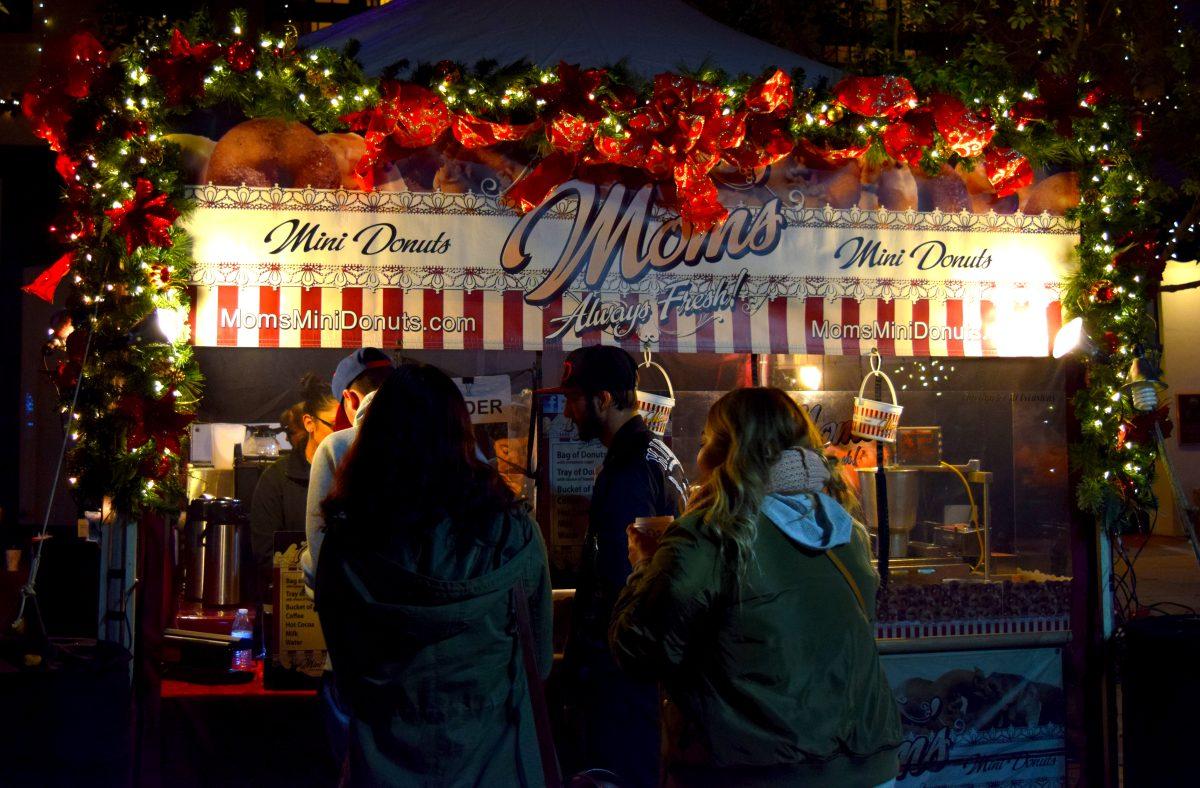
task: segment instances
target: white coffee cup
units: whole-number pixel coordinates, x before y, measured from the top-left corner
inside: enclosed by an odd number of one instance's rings
[[[674,522],[675,518],[671,516],[644,516],[636,518],[633,524],[633,528],[643,533],[657,537],[661,537],[669,525]]]

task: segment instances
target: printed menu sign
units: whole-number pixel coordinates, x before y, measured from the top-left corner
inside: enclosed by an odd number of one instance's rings
[[[605,457],[606,449],[599,441],[584,442],[579,440],[573,424],[560,413],[553,415],[555,411],[561,409],[560,397],[553,397],[543,404],[549,473],[550,505],[550,549],[552,565],[565,568],[576,567],[582,550],[587,527],[589,506],[596,474]]]
[[[323,671],[326,660],[326,647],[313,601],[306,592],[304,578],[300,563],[300,554],[304,542],[302,533],[277,532],[274,556],[276,640],[278,647],[277,660],[281,667],[316,677]]]

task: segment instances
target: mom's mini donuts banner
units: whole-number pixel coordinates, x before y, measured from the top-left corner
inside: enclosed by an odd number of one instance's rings
[[[705,231],[678,215],[655,184],[565,182],[532,208],[518,213],[508,193],[532,166],[515,146],[468,149],[448,134],[379,168],[366,192],[357,169],[367,150],[367,140],[355,133],[317,134],[300,122],[260,117],[234,126],[215,139],[189,134],[170,135],[181,148],[196,208],[184,223],[194,239],[192,339],[201,346],[386,347],[535,350],[604,343],[682,352],[757,352],[856,355],[876,346],[886,356],[1044,356],[1061,321],[1060,286],[1073,270],[1078,226],[1063,215],[1079,201],[1078,177],[1070,173],[1041,173],[1017,190],[997,189],[982,170],[945,167],[934,178],[904,163],[870,164],[864,156],[832,163],[799,147],[780,161],[748,171],[719,165],[712,173],[726,217]]]

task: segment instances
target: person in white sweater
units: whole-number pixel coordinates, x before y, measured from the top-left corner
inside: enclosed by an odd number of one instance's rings
[[[333,488],[337,469],[355,439],[373,395],[395,368],[390,357],[381,350],[367,347],[357,350],[343,359],[336,368],[332,383],[332,396],[340,403],[335,426],[339,429],[321,442],[312,458],[307,496],[305,525],[307,545],[300,558],[309,594],[314,594],[316,572],[325,530],[322,504]],[[347,748],[349,717],[339,702],[336,694],[331,663],[327,658],[320,689],[327,734],[337,763],[344,761]]]

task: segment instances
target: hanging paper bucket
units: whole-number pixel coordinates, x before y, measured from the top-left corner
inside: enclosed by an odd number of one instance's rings
[[[651,431],[660,437],[665,436],[671,413],[676,403],[673,386],[665,369],[657,363],[650,360],[648,355],[638,369],[650,367],[657,369],[665,381],[668,395],[653,394],[641,390],[640,383],[636,394],[639,413]]]
[[[854,398],[851,433],[854,437],[890,443],[894,443],[897,436],[899,422],[903,409],[898,403],[894,387],[889,377],[882,371],[880,356],[873,350],[870,361],[871,368],[860,385],[858,396]],[[863,396],[867,382],[874,376],[879,376],[887,385],[891,398],[891,403],[868,399]]]

